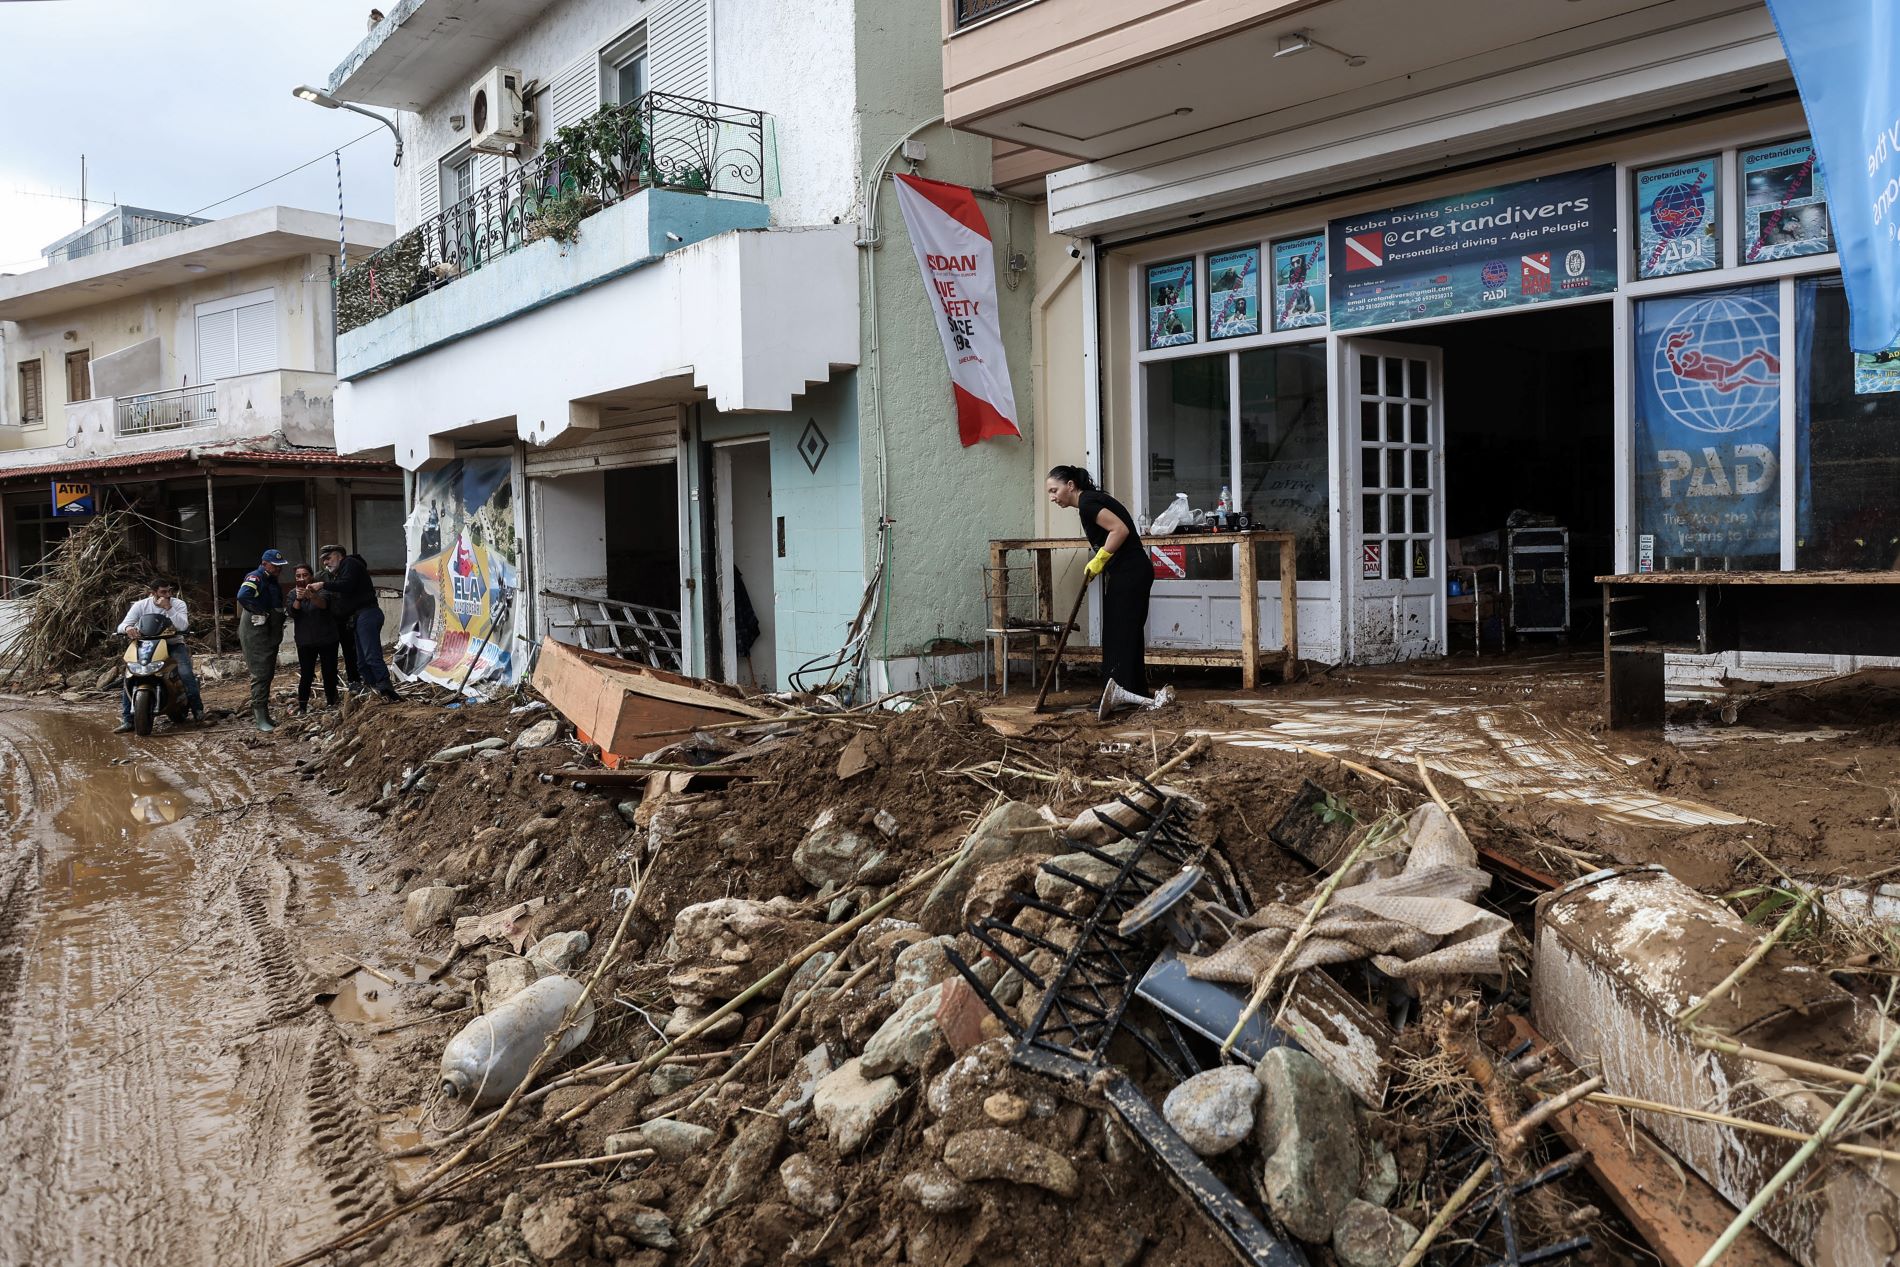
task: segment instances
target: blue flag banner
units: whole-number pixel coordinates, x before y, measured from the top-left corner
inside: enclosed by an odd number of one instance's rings
[[[1900,10],[1889,0],[1768,0],[1804,105],[1826,187],[1833,231],[1841,258],[1850,309],[1852,345],[1856,352],[1878,353],[1900,340],[1900,75]]]

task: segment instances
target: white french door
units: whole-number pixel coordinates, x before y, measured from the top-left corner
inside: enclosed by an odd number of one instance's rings
[[[1349,338],[1345,343],[1351,483],[1355,491],[1355,548],[1347,557],[1352,573],[1349,638],[1354,661],[1365,663],[1442,655],[1445,643],[1442,354],[1438,348]]]

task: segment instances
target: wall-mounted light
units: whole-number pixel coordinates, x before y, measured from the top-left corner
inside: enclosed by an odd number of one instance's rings
[[[400,132],[389,118],[347,102],[339,100],[308,85],[301,85],[293,89],[293,96],[326,109],[344,109],[373,119],[381,123],[391,131],[395,139],[394,165],[400,167],[403,154],[403,146]]]
[[[1315,39],[1307,31],[1297,31],[1280,36],[1273,57],[1278,58],[1300,54],[1312,48],[1319,48],[1339,56],[1349,68],[1357,68],[1366,65],[1367,57],[1350,53]]]
[[[449,117],[449,121],[452,131],[459,133],[465,129],[467,121],[466,115],[460,114],[454,114]]]
[[[204,264],[188,263],[182,266],[185,271],[192,273],[203,273],[208,270]]]

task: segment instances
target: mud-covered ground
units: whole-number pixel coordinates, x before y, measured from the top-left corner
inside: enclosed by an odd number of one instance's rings
[[[536,896],[535,935],[579,929],[594,940],[577,973],[595,969],[641,867],[641,898],[604,986],[593,1034],[560,1068],[629,1063],[656,1052],[674,1003],[668,942],[681,909],[721,897],[771,902],[800,928],[821,932],[952,850],[999,798],[1072,814],[1182,749],[1192,734],[1261,724],[1221,702],[1239,693],[1189,681],[1178,706],[1099,724],[1081,704],[1041,721],[1008,702],[953,692],[904,714],[802,724],[764,742],[725,741],[750,779],[598,793],[548,781],[550,771],[593,763],[571,731],[544,748],[513,747],[523,730],[554,715],[527,696],[451,710],[427,687],[254,734],[241,719],[143,740],[112,736],[106,696],[36,697],[0,704],[0,789],[9,826],[0,864],[0,1122],[0,1263],[283,1263],[398,1211],[405,1189],[453,1149],[426,1147],[467,1117],[432,1098],[441,1046],[472,1015],[502,942],[455,951],[446,921],[412,936],[400,926],[401,896],[422,884],[456,887],[454,916],[481,915]],[[774,1142],[745,1199],[667,1249],[640,1242],[652,1216],[679,1226],[751,1142],[794,1065],[818,1044],[849,1054],[892,1013],[880,995],[909,933],[882,929],[846,955],[870,977],[822,1002],[718,1096],[668,1096],[643,1073],[569,1125],[556,1120],[603,1085],[583,1079],[521,1108],[484,1156],[508,1147],[507,1163],[343,1244],[331,1261],[475,1265],[542,1261],[528,1243],[563,1242],[553,1261],[585,1263],[1222,1263],[1229,1255],[1097,1106],[1069,1104],[1018,1070],[990,1069],[984,1091],[1016,1094],[1031,1110],[1012,1130],[1074,1162],[1083,1187],[1072,1201],[1005,1184],[956,1217],[921,1212],[900,1182],[941,1155],[947,1135],[993,1125],[977,1100],[939,1116],[919,1103],[949,1057],[935,1055],[862,1150],[842,1157],[814,1130]],[[1900,832],[1900,689],[1884,678],[1750,693],[1729,725],[1718,702],[1679,705],[1667,736],[1600,733],[1586,658],[1515,657],[1497,662],[1332,671],[1258,696],[1290,704],[1349,695],[1435,706],[1512,706],[1609,752],[1631,786],[1731,812],[1744,824],[1679,830],[1614,820],[1572,802],[1486,797],[1439,777],[1474,840],[1502,870],[1497,903],[1520,913],[1538,875],[1561,881],[1598,865],[1655,860],[1716,894],[1769,875],[1767,859],[1801,876],[1861,875],[1889,864]],[[1250,903],[1264,902],[1311,874],[1266,837],[1312,779],[1363,821],[1423,798],[1415,768],[1374,758],[1362,774],[1316,753],[1219,745],[1178,773]],[[857,891],[820,892],[792,867],[793,851],[824,808],[879,836],[889,861]],[[601,1156],[610,1137],[659,1112],[714,1130],[717,1144],[679,1162],[554,1165]],[[742,1008],[737,1029],[666,1054],[704,1080],[718,1077],[780,1014],[776,997]],[[839,1204],[821,1215],[794,1206],[775,1171],[795,1151],[838,1190]],[[1406,1166],[1397,1209],[1430,1204],[1416,1141],[1398,1114],[1372,1123]],[[442,750],[494,737],[510,746],[430,764]],[[1606,1222],[1597,1261],[1625,1261],[1617,1227]],[[213,709],[240,704],[239,682],[210,686]],[[1029,884],[1033,866],[989,882]],[[1517,740],[1489,733],[1503,761]]]

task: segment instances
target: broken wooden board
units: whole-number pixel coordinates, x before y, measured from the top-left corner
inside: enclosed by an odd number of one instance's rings
[[[650,736],[649,732],[678,731],[741,718],[771,719],[775,715],[748,704],[736,689],[721,684],[689,678],[576,648],[548,637],[541,645],[532,685],[573,725],[582,741],[600,746],[603,763],[614,768],[623,760],[646,755],[668,744],[668,739]]]
[[[1699,1175],[1676,1161],[1646,1130],[1626,1123],[1611,1107],[1584,1102],[1556,1112],[1551,1124],[1571,1147],[1586,1152],[1585,1166],[1665,1267],[1694,1267],[1738,1211]],[[1794,1267],[1793,1260],[1751,1224],[1724,1256],[1724,1267]],[[1509,1017],[1516,1043],[1531,1042],[1536,1053],[1548,1052],[1544,1067],[1554,1082],[1568,1082],[1575,1072],[1523,1016]]]

